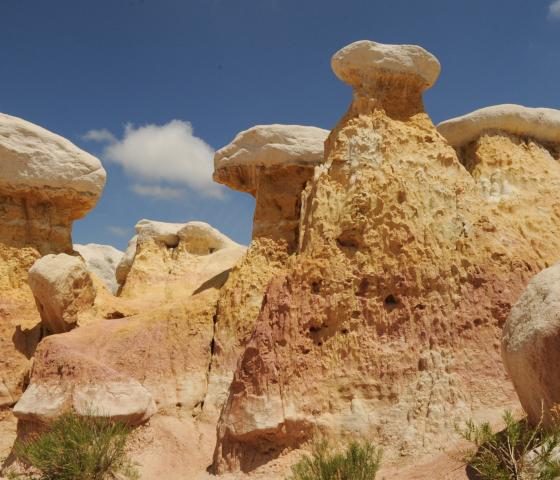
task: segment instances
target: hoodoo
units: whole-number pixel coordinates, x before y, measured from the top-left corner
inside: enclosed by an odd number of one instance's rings
[[[338,51],[331,63],[337,76],[354,88],[351,107],[325,142],[325,160],[305,189],[301,216],[299,249],[291,259],[284,275],[274,278],[268,287],[254,332],[240,360],[218,426],[218,441],[214,461],[215,471],[238,470],[248,471],[288,449],[297,447],[320,432],[333,437],[367,437],[386,447],[387,462],[399,456],[417,458],[420,454],[445,447],[450,440],[455,422],[470,415],[484,416],[515,401],[513,391],[500,365],[499,334],[509,310],[531,275],[537,272],[540,259],[517,230],[486,206],[475,181],[423,110],[422,92],[434,83],[440,71],[437,59],[419,46],[387,45],[362,40]]]

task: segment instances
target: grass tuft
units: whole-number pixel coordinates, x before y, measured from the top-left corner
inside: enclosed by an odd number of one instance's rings
[[[292,468],[292,475],[289,480],[373,480],[381,466],[382,450],[375,447],[372,443],[366,441],[360,442],[352,441],[344,452],[338,452],[332,449],[325,439],[314,444],[310,457],[306,455],[296,464]]]
[[[72,412],[67,412],[54,421],[48,430],[25,441],[17,441],[14,447],[14,451],[19,460],[30,465],[37,474],[29,476],[11,476],[15,478],[29,478],[35,480],[86,480],[137,479],[138,475],[125,450],[127,438],[131,430],[127,424],[101,416],[79,416]]]

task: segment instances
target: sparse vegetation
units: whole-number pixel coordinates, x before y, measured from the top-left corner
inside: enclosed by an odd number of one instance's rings
[[[103,416],[79,416],[69,411],[57,419],[46,432],[34,436],[28,440],[16,442],[14,449],[16,456],[23,462],[30,465],[37,474],[18,476],[12,474],[12,478],[26,478],[34,480],[84,480],[137,479],[138,475],[125,450],[126,440],[131,430],[124,422],[115,422]]]
[[[371,442],[351,442],[345,451],[335,451],[325,439],[314,444],[310,457],[306,455],[296,464],[292,468],[292,475],[289,480],[374,480],[381,465],[382,451],[374,446]]]
[[[480,480],[552,480],[560,476],[560,452],[557,448],[560,444],[560,428],[545,429],[541,421],[537,426],[531,426],[526,419],[517,421],[510,412],[505,412],[503,416],[505,428],[502,432],[494,433],[489,423],[476,424],[471,420],[465,423],[464,428],[457,428],[458,433],[464,438],[474,444],[478,448],[465,453],[464,460],[476,473]]]

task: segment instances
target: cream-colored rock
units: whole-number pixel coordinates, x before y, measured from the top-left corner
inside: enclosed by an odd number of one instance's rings
[[[98,159],[80,149],[62,137],[24,120],[4,114],[0,114],[0,204],[0,220],[2,227],[0,234],[0,241],[11,246],[30,246],[36,248],[42,253],[55,253],[72,250],[70,235],[72,222],[82,217],[95,206],[105,184],[106,173]]]
[[[89,273],[84,262],[80,257],[72,256],[63,253],[58,255],[50,254],[38,259],[29,270],[29,284],[33,293],[43,324],[50,333],[60,333],[68,331],[77,324],[79,312],[88,309],[93,305],[96,293]]]
[[[304,191],[299,232],[299,249],[287,261],[284,275],[277,275],[268,286],[255,327],[239,361],[218,426],[218,439],[214,460],[215,471],[250,471],[321,434],[344,441],[358,437],[371,439],[385,448],[385,465],[401,469],[422,456],[446,449],[455,441],[454,424],[467,418],[490,419],[496,412],[515,404],[515,394],[500,363],[500,328],[529,278],[539,270],[542,258],[510,219],[493,213],[476,182],[423,110],[422,94],[427,82],[411,75],[406,63],[402,75],[386,71],[373,83],[355,85],[351,107],[325,142],[325,158]],[[376,65],[355,74],[368,81]],[[555,221],[543,219],[543,229]]]
[[[441,67],[436,57],[421,47],[414,45],[393,45],[383,44],[367,40],[361,40],[353,43],[343,48],[334,54],[331,61],[332,69],[339,79],[359,90],[368,86],[375,86],[381,78],[389,76],[399,76],[417,79],[422,83],[422,90],[429,88],[435,83],[439,75]]]
[[[505,104],[488,107],[477,110],[466,115],[441,122],[437,127],[439,131],[453,147],[460,147],[475,140],[487,131],[500,131],[520,137],[529,137],[543,143],[553,143],[560,144],[560,110],[545,108],[533,108],[512,104]]]
[[[82,257],[85,261],[88,270],[98,276],[112,293],[116,293],[118,288],[116,277],[116,270],[123,257],[123,252],[110,245],[103,245],[91,243],[86,245],[74,244],[74,248]]]
[[[116,281],[120,288],[126,282],[126,278],[132,266],[136,252],[138,240],[138,235],[134,235],[128,242],[127,248],[116,269]]]
[[[532,279],[512,310],[504,326],[502,341],[502,351],[504,363],[513,382],[521,403],[531,422],[538,423],[543,415],[545,424],[551,423],[551,408],[560,404],[560,375],[555,367],[560,361],[560,264],[556,264],[538,274]]]

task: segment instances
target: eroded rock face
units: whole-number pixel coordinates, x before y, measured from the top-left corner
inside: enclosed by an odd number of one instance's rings
[[[437,128],[456,150],[461,162],[472,175],[494,216],[502,218],[501,223],[509,222],[531,245],[541,258],[537,266],[542,269],[552,265],[558,257],[560,246],[560,199],[557,192],[560,188],[560,111],[549,109],[536,109],[513,105],[499,105],[478,110],[462,117],[442,122]]]
[[[2,166],[0,177],[0,218],[1,225],[0,242],[17,247],[29,246],[35,248],[42,254],[72,251],[71,232],[72,222],[82,217],[94,207],[104,187],[106,174],[99,160],[78,148],[66,139],[24,120],[0,113],[0,159]]]
[[[13,410],[19,419],[36,422],[48,422],[68,408],[87,413],[88,408],[106,415],[136,423],[143,422],[157,411],[171,413],[178,409],[192,416],[200,413],[206,397],[213,343],[215,319],[219,292],[230,270],[246,250],[204,222],[191,222],[174,226],[144,221],[138,229],[138,246],[121,298],[113,298],[116,310],[111,315],[109,294],[104,300],[105,304],[92,307],[94,314],[109,312],[104,319],[86,314],[80,315],[80,327],[66,334],[49,336],[42,341],[36,352],[30,385]],[[140,314],[119,318],[123,308],[136,309]]]
[[[413,456],[447,446],[456,421],[514,402],[513,392],[500,365],[499,332],[511,307],[529,277],[539,270],[541,257],[515,227],[488,208],[475,181],[423,111],[422,92],[434,82],[440,67],[436,59],[420,47],[385,46],[371,42],[357,42],[334,55],[333,68],[339,77],[354,86],[353,104],[325,143],[325,163],[316,168],[313,180],[306,186],[301,220],[299,252],[288,259],[285,276],[274,278],[268,287],[254,332],[240,360],[219,423],[214,465],[218,472],[241,469],[247,471],[322,432],[332,437],[369,437],[385,447],[388,461],[399,456]]]
[[[542,419],[547,426],[552,421],[551,408],[560,405],[560,376],[556,367],[560,359],[560,348],[558,348],[560,336],[560,264],[556,264],[538,274],[532,279],[512,310],[504,327],[502,341],[502,350],[504,363],[513,382],[522,405],[532,423],[537,424]]]
[[[74,248],[82,257],[85,261],[88,270],[98,276],[113,294],[117,293],[118,287],[116,276],[116,270],[123,257],[124,253],[110,245],[103,245],[91,243],[86,245],[74,244]]]
[[[30,360],[36,345],[41,337],[40,319],[33,296],[27,282],[27,271],[40,256],[46,254],[72,251],[71,228],[73,221],[84,216],[96,204],[105,182],[105,172],[99,160],[76,147],[66,139],[24,120],[0,113],[0,367],[0,406],[11,405],[16,401],[26,383]]]
[[[78,314],[82,311],[89,309],[94,303],[96,292],[91,278],[84,262],[80,257],[72,256],[63,253],[58,255],[50,254],[38,259],[29,270],[29,284],[33,293],[44,327],[51,333],[64,333],[75,327],[78,321]]]

